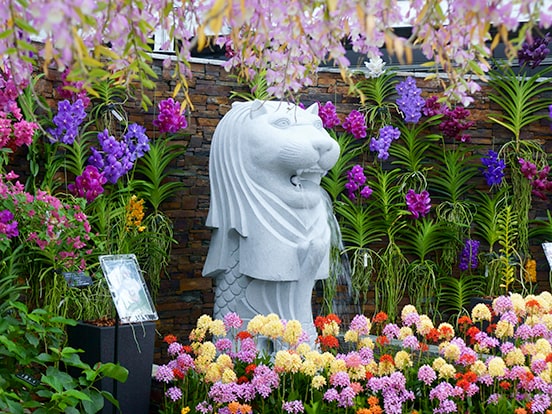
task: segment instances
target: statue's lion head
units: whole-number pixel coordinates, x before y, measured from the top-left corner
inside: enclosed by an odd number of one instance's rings
[[[259,101],[232,104],[232,108],[223,118],[217,127],[212,140],[209,169],[211,188],[211,202],[207,225],[219,231],[214,237],[226,238],[233,229],[243,238],[249,238],[261,232],[269,233],[286,245],[299,244],[312,232],[312,227],[327,219],[328,209],[323,191],[319,185],[322,177],[336,163],[340,152],[338,144],[325,130],[319,117],[317,103],[306,109],[285,102]],[[209,273],[209,258],[203,273]]]

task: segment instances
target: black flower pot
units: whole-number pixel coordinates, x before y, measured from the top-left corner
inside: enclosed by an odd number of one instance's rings
[[[104,327],[80,322],[75,327],[68,327],[68,346],[85,351],[80,355],[82,360],[91,365],[100,362],[117,362],[129,370],[128,380],[123,384],[110,378],[102,379],[98,387],[103,390],[109,392],[119,401],[120,411],[107,400],[101,414],[148,414],[150,402],[151,382],[155,336],[155,321]]]

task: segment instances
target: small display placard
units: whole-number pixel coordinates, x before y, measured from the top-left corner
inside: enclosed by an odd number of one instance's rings
[[[64,272],[62,273],[69,287],[73,287],[82,288],[93,284],[92,278],[83,272]]]
[[[121,322],[126,323],[140,322],[153,320],[157,320],[158,316],[155,309],[148,289],[142,274],[137,260],[135,254],[127,254],[125,255],[105,255],[99,257],[100,264],[104,275],[105,276]]]

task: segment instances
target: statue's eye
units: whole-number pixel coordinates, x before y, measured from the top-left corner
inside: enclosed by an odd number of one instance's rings
[[[313,126],[318,129],[322,129],[323,127],[323,125],[322,120],[318,119],[314,121]]]
[[[280,118],[272,122],[273,126],[278,127],[276,128],[284,129],[288,128],[291,124],[291,121],[287,118]]]

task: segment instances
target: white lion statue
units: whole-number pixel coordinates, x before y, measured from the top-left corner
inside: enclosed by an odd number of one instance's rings
[[[215,301],[214,318],[221,318],[229,312],[237,312],[246,323],[256,315],[275,313],[285,320],[295,319],[301,322],[311,341],[315,338],[311,302],[315,280],[328,278],[331,231],[330,223],[334,218],[328,196],[320,186],[320,180],[336,162],[340,153],[339,145],[324,129],[315,104],[306,109],[287,102],[263,101],[252,101],[241,103],[235,103],[216,128],[211,145],[209,172],[210,176],[211,202],[206,224],[214,229],[203,272],[204,276],[215,278]]]

